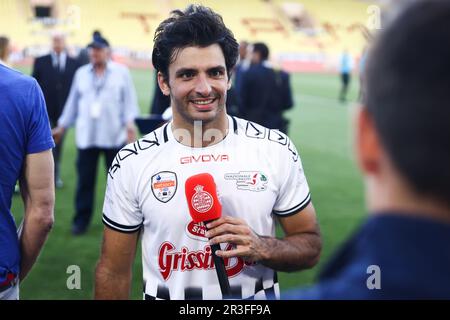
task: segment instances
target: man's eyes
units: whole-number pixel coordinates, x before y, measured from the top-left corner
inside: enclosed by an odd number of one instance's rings
[[[224,71],[222,70],[212,70],[210,73],[211,76],[214,77],[222,77],[224,75]]]
[[[193,78],[198,74],[195,72],[191,71],[187,71],[179,74],[178,77],[183,80],[188,80]],[[225,73],[224,70],[212,70],[208,72],[209,76],[213,78],[221,78],[223,77]]]
[[[195,73],[193,72],[185,72],[181,74],[180,73],[180,78],[183,79],[189,79],[195,76]]]

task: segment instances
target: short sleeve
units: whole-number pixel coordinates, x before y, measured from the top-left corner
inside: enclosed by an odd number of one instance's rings
[[[143,220],[143,215],[138,205],[138,201],[134,194],[135,186],[133,186],[133,181],[134,181],[130,166],[125,167],[121,165],[116,157],[108,173],[107,183],[103,208],[103,223],[108,227],[117,231],[127,233],[132,233],[138,231],[141,227]]]
[[[310,203],[311,197],[309,187],[305,176],[300,157],[294,144],[288,138],[288,142],[280,154],[278,172],[282,173],[279,175],[280,183],[280,187],[276,202],[273,209],[273,213],[278,216],[288,216],[296,213],[302,210]]]
[[[53,148],[55,145],[51,133],[50,125],[47,113],[46,106],[42,91],[36,81],[34,79],[28,97],[25,103],[29,104],[27,108],[30,112],[30,116],[28,120],[27,133],[27,145],[26,150],[27,154],[36,153],[44,151]]]

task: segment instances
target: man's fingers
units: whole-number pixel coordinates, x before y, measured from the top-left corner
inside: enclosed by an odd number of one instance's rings
[[[217,250],[216,253],[217,256],[224,258],[243,257],[249,257],[250,255],[250,253],[247,248],[240,247],[235,249],[225,251],[221,250]]]
[[[248,227],[247,226],[239,225],[234,225],[227,223],[226,224],[222,224],[214,228],[207,231],[205,235],[206,237],[211,238],[212,238],[219,235],[232,233],[231,234],[249,235],[250,231]]]
[[[214,228],[222,224],[227,223],[231,224],[236,225],[246,224],[245,221],[239,218],[237,218],[229,216],[224,216],[220,218],[211,222],[206,225],[207,228],[210,229]]]
[[[240,235],[230,234],[225,234],[227,235],[223,235],[217,236],[209,240],[210,245],[222,243],[227,243],[246,246],[250,244],[250,240],[248,237]]]

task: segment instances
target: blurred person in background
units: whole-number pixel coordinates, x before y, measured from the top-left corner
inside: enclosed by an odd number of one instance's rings
[[[74,78],[70,93],[57,127],[53,129],[53,135],[57,144],[66,130],[74,124],[76,125],[76,143],[78,151],[77,162],[77,184],[75,204],[76,208],[72,229],[73,235],[80,235],[86,232],[91,220],[93,212],[95,184],[97,173],[98,158],[103,153],[105,157],[105,166],[108,170],[118,150],[126,144],[135,140],[137,136],[134,120],[139,113],[135,88],[128,68],[110,60],[110,44],[105,38],[97,38],[89,45],[90,51],[90,64],[80,67],[77,71]]]
[[[54,34],[52,37],[52,49],[50,53],[44,56],[35,59],[33,67],[32,75],[38,82],[43,92],[45,98],[48,116],[50,121],[51,128],[57,127],[57,121],[62,113],[65,104],[71,87],[74,75],[78,67],[77,61],[69,56],[66,49],[66,42],[64,34]],[[60,189],[63,185],[60,175],[60,163],[64,137],[61,138],[53,150],[55,166],[55,186]]]
[[[242,84],[242,78],[243,74],[247,71],[250,66],[250,62],[249,59],[247,59],[249,47],[249,43],[246,41],[241,41],[239,44],[239,59],[237,64],[235,68],[234,85],[236,93],[240,96],[241,92]]]
[[[155,82],[153,98],[152,98],[150,110],[150,114],[155,115],[160,115],[162,116],[166,110],[170,107],[170,97],[163,94],[158,84],[157,79],[157,73],[155,69]]]
[[[351,74],[353,67],[353,60],[351,55],[347,49],[345,49],[342,54],[340,58],[340,69],[341,88],[339,98],[340,102],[345,103],[347,100],[347,96],[348,90],[351,80]]]
[[[271,129],[278,129],[286,134],[288,123],[283,117],[283,112],[293,106],[293,102],[289,74],[281,70],[275,70],[272,65],[268,60],[269,56],[269,47],[264,43],[256,43],[252,45],[251,60],[251,65],[244,74],[242,79],[241,96],[242,105],[241,112],[243,117]]]
[[[10,42],[9,38],[5,36],[0,36],[0,64],[5,65],[9,64],[8,63],[10,52],[11,54]]]
[[[76,59],[79,66],[83,66],[84,65],[89,64],[90,60],[89,55],[89,47],[87,46],[80,50],[80,51]],[[98,30],[94,30],[92,34],[92,41],[103,38],[102,37],[102,35],[100,31]]]
[[[408,4],[392,23],[385,27],[369,53],[366,68],[362,109],[357,112],[355,136],[356,154],[366,185],[366,203],[371,216],[335,255],[322,271],[319,277],[319,283],[310,289],[292,291],[283,298],[306,299],[450,299],[450,104],[450,58],[450,22],[450,1],[424,0]],[[417,65],[418,61],[428,61]]]
[[[242,108],[241,94],[242,92],[242,79],[244,74],[250,66],[250,62],[248,58],[248,54],[250,45],[247,41],[244,40],[239,42],[239,59],[234,71],[234,77],[232,86],[235,102],[237,106],[235,113],[236,116],[242,116],[241,108]]]

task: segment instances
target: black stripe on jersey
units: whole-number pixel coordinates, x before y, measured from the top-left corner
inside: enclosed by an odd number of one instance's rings
[[[285,217],[293,215],[304,209],[311,201],[311,196],[309,192],[308,194],[304,200],[299,204],[287,210],[281,211],[277,211],[273,210],[273,214],[276,214],[274,215]]]
[[[156,134],[156,131],[153,131],[154,140],[150,140],[150,138],[143,138],[138,140],[132,144],[126,146],[119,151],[116,155],[111,166],[108,171],[108,175],[109,175],[111,179],[114,179],[114,175],[121,167],[121,163],[130,156],[139,154],[140,151],[144,151],[154,146],[160,146],[160,143]],[[149,135],[152,133],[148,134]]]
[[[169,300],[170,300],[170,295],[169,288],[165,286],[161,285],[158,285],[157,289],[157,293],[156,297],[160,299]]]
[[[238,134],[238,126],[237,121],[233,115],[232,118],[231,116],[233,122],[234,132],[236,134]]]
[[[105,214],[103,214],[103,218],[102,220],[105,225],[110,228],[117,231],[125,233],[133,233],[137,231],[141,228],[142,224],[141,224],[134,226],[128,226],[117,223],[108,218]]]
[[[185,295],[184,300],[203,300],[203,291],[201,287],[188,287],[184,289]]]
[[[263,290],[264,290],[263,283],[263,278],[260,278],[255,284],[255,294]]]
[[[163,137],[165,144],[168,140],[167,128],[169,124],[169,123],[168,123],[164,126],[163,133]]]
[[[272,287],[265,289],[264,289],[267,301],[268,300],[275,300],[276,298],[275,289],[275,285],[272,286]]]
[[[156,297],[146,294],[145,295],[145,300],[156,300]]]
[[[248,121],[247,124],[245,133],[247,137],[259,139],[265,139],[266,137],[266,133],[267,129],[264,127],[260,125],[250,121]]]
[[[145,138],[140,139],[135,142],[135,146],[136,144],[139,151],[143,151],[150,148],[154,146],[159,146],[160,144],[158,140],[158,138],[156,134],[156,131],[153,131],[154,140],[150,140]]]
[[[231,297],[233,299],[242,299],[242,286],[232,286],[230,287]]]
[[[255,295],[247,298],[243,300],[254,300],[257,294],[263,291],[265,295],[265,299],[272,300],[273,300],[277,299],[275,291],[275,285],[276,285],[278,281],[276,272],[274,272],[274,283],[269,287],[264,289],[263,278],[258,279],[258,280],[255,284]]]
[[[157,288],[156,296],[153,296],[148,294],[144,292],[144,296],[145,300],[170,300],[170,296],[169,289],[165,286],[159,284]]]

